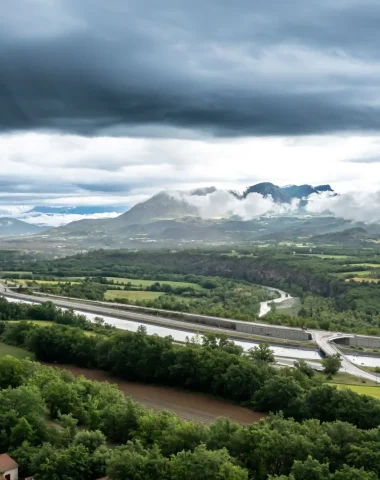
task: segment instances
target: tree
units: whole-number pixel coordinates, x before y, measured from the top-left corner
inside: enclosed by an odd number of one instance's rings
[[[60,413],[63,414],[68,414],[70,413],[79,420],[83,420],[83,406],[74,383],[67,384],[62,380],[58,378],[50,382],[44,387],[43,392],[44,397],[52,418],[58,418]]]
[[[17,424],[13,427],[11,431],[10,442],[12,447],[17,447],[21,445],[24,441],[31,442],[33,439],[33,430],[31,426],[27,420],[23,417],[19,419]]]
[[[338,353],[337,354],[330,356],[325,357],[322,361],[322,364],[324,368],[324,372],[327,374],[334,375],[340,370],[342,362],[341,357]]]
[[[162,432],[162,435],[158,443],[161,451],[165,457],[183,450],[194,450],[199,445],[207,440],[207,431],[204,425],[199,424],[195,422],[180,421],[173,426],[172,425],[167,429]]]
[[[10,387],[14,388],[22,384],[24,377],[26,373],[26,364],[20,360],[14,357],[10,356],[6,356],[0,360],[0,389],[4,389]]]
[[[301,386],[297,383],[293,377],[277,376],[266,382],[262,388],[256,392],[253,398],[253,405],[260,411],[264,411],[277,412],[282,411],[287,415],[293,415],[300,414],[300,409],[297,402],[302,396],[304,392]]]
[[[202,477],[202,480],[212,480],[216,479],[225,480],[248,480],[248,471],[234,464],[232,459],[226,449],[211,451],[207,450],[205,446],[201,445],[193,451],[195,452],[183,451],[172,457],[169,463],[169,476],[170,480],[198,480]]]
[[[275,363],[275,358],[273,352],[270,347],[269,344],[265,343],[261,343],[253,348],[252,348],[248,350],[248,354],[252,360],[253,362],[257,363],[259,362],[271,364]]]
[[[315,460],[310,456],[309,456],[305,462],[295,461],[291,471],[292,474],[296,480],[324,480],[329,479],[330,475],[329,468],[329,464],[322,464]]]
[[[106,439],[104,435],[101,431],[98,430],[94,431],[82,431],[76,434],[73,441],[73,445],[82,445],[87,448],[87,449],[91,454],[98,448],[106,443]]]
[[[89,473],[90,458],[87,449],[82,445],[71,446],[66,449],[57,449],[46,443],[37,453],[34,457],[32,463],[31,468],[35,474],[34,477],[37,480],[64,480],[79,479],[88,480],[90,471]]]
[[[151,450],[144,449],[140,442],[128,442],[128,444],[118,449],[112,456],[108,462],[107,475],[114,480],[163,480],[169,478],[165,475],[167,468],[168,461],[161,454],[158,448],[155,445]]]
[[[301,372],[305,375],[310,378],[314,376],[315,374],[314,370],[309,366],[305,360],[301,359],[299,360],[294,362],[294,366]]]
[[[363,468],[359,469],[354,468],[344,465],[343,469],[340,470],[331,475],[331,480],[378,480],[378,476],[373,472],[366,472]]]

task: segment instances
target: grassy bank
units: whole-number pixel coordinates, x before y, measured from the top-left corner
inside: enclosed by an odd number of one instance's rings
[[[21,348],[8,345],[4,344],[5,343],[0,342],[0,358],[2,358],[8,355],[10,355],[20,359],[23,359],[28,357],[33,359],[34,355],[33,354]]]

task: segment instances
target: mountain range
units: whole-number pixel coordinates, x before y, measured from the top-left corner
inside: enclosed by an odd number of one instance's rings
[[[290,203],[295,199],[302,200],[300,199],[306,200],[310,195],[325,192],[329,192],[334,193],[334,192],[330,185],[321,185],[314,187],[308,184],[298,185],[292,185],[281,187],[269,182],[262,182],[246,188],[244,192],[240,194],[238,192],[232,191],[231,192],[235,197],[242,200],[247,198],[251,193],[257,193],[261,195],[265,198],[271,196],[275,203]]]
[[[8,217],[0,217],[0,237],[23,236],[31,235],[41,233],[49,228],[35,225],[16,219]]]
[[[321,185],[314,187],[310,185],[293,185],[282,187],[267,182],[247,187],[243,193],[219,191],[214,187],[196,189],[189,192],[161,192],[134,206],[126,212],[114,218],[84,219],[42,232],[33,226],[30,232],[33,236],[25,241],[31,245],[43,245],[45,249],[57,244],[61,250],[80,251],[95,248],[143,248],[154,246],[174,246],[191,243],[229,243],[259,241],[284,240],[340,232],[348,228],[364,226],[336,218],[331,215],[317,216],[305,215],[306,211],[302,209],[311,195],[326,192],[330,195],[336,195],[330,185]],[[239,206],[247,200],[253,199],[253,208],[256,202],[260,203],[260,197],[271,200],[274,209],[292,204],[291,209],[281,215],[270,211],[254,215],[244,220],[239,214]],[[223,215],[201,215],[200,205],[211,202],[218,204],[226,201],[226,208]],[[230,203],[234,206],[235,211],[228,211]],[[300,208],[293,208],[296,199]],[[52,215],[57,207],[52,207]],[[19,235],[17,232],[9,235]]]

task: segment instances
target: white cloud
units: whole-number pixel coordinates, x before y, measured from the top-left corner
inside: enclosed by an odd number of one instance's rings
[[[19,219],[27,222],[32,224],[49,226],[56,227],[80,220],[89,219],[95,219],[114,218],[121,214],[113,211],[109,213],[101,213],[84,215],[74,214],[35,214],[33,215],[29,214],[15,215],[15,217]]]
[[[201,217],[206,218],[224,218],[228,216],[237,215],[246,221],[258,216],[270,213],[277,214],[294,211],[298,202],[290,205],[279,205],[274,202],[271,197],[264,198],[260,194],[252,193],[245,199],[241,200],[238,199],[226,190],[219,190],[211,194],[203,196],[194,196],[181,192],[169,192],[170,195],[178,199],[184,200],[197,208]]]
[[[330,183],[337,192],[354,191],[375,191],[380,189],[379,165],[375,163],[363,164],[346,162],[350,159],[380,155],[380,136],[342,136],[227,138],[120,138],[104,137],[90,138],[77,136],[39,133],[0,134],[0,206],[69,205],[120,205],[131,206],[163,190],[187,190],[198,187],[214,185],[219,189],[242,189],[257,182],[270,181],[279,185],[308,183],[316,185]],[[225,207],[249,217],[252,210],[263,211],[267,207],[257,200],[251,205],[243,203],[227,206],[219,194],[207,200],[209,204],[202,207],[204,212],[224,211]]]
[[[310,198],[307,208],[309,212],[318,214],[328,210],[336,216],[349,220],[360,221],[371,223],[376,223],[380,222],[380,191],[374,192],[350,192],[334,197],[330,197],[324,194],[320,195],[313,194]]]

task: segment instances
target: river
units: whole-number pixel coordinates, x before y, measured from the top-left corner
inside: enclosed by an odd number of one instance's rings
[[[269,313],[271,309],[271,303],[281,303],[286,300],[289,299],[294,298],[290,296],[290,295],[283,291],[279,289],[270,287],[262,287],[272,292],[276,292],[281,296],[279,297],[271,300],[260,302],[259,318],[260,317],[262,317]]]

